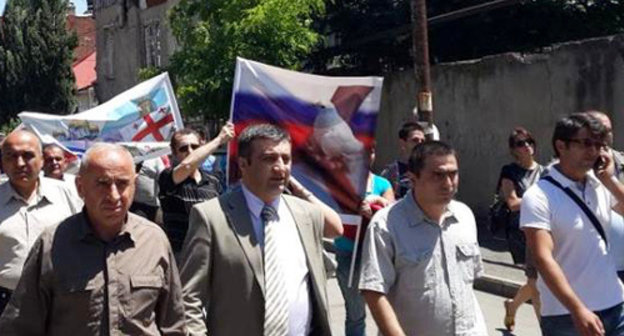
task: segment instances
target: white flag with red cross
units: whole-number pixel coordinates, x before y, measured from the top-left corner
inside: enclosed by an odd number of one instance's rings
[[[29,112],[23,112],[18,114],[24,125],[38,134],[44,143],[55,142],[75,155],[80,156],[95,142],[106,142],[121,143],[128,147],[137,147],[133,152],[142,154],[134,159],[138,161],[158,155],[168,154],[169,142],[174,131],[183,128],[183,124],[172,87],[167,72],[143,82],[100,105],[82,113],[66,116]]]

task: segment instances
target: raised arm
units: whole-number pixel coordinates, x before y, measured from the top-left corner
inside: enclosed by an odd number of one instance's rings
[[[604,164],[593,171],[602,183],[611,193],[616,201],[612,209],[622,215],[624,215],[624,186],[617,178],[614,174],[615,169],[613,157],[613,154],[605,151],[602,152],[600,157],[604,160]]]
[[[301,198],[319,206],[323,212],[324,224],[323,236],[327,238],[333,238],[342,235],[343,231],[342,222],[338,213],[315,196],[291,175],[289,182],[290,188],[294,196]]]
[[[182,182],[198,169],[201,163],[205,161],[207,157],[217,150],[220,146],[230,141],[234,136],[234,127],[232,123],[228,122],[222,128],[218,136],[213,139],[209,142],[201,146],[188,155],[183,161],[174,168],[172,177],[173,181],[176,185]]]

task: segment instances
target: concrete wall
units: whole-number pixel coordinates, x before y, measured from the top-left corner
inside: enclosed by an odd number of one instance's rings
[[[553,153],[550,141],[555,122],[561,117],[572,112],[594,109],[603,110],[611,116],[614,123],[615,147],[624,149],[624,35],[619,35],[557,45],[539,54],[522,54],[512,53],[486,57],[479,60],[437,65],[432,69],[434,98],[435,123],[440,130],[442,140],[449,142],[459,151],[460,183],[458,198],[472,207],[478,217],[485,216],[493,195],[497,179],[502,165],[511,161],[507,146],[507,137],[512,128],[517,125],[523,126],[533,133],[538,143],[538,161],[546,164]],[[412,69],[386,76],[377,133],[377,169],[397,156],[397,130],[401,123],[410,117],[415,101],[416,86]]]

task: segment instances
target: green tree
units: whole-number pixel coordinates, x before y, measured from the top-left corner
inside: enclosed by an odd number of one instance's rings
[[[73,50],[77,43],[76,34],[67,32],[66,28],[67,0],[8,0],[3,19],[0,23],[0,123],[6,122],[22,111],[28,110],[48,113],[65,114],[72,112],[75,108],[74,88],[75,82],[72,70]]]
[[[624,33],[624,0],[527,0],[522,3],[483,12],[441,23],[429,25],[429,36],[430,58],[433,63],[470,59],[509,51],[532,52],[555,43],[620,33]],[[347,74],[363,75],[380,74],[412,67],[411,46],[410,0],[342,0],[328,3],[327,14],[319,23],[323,31],[329,32],[341,42],[332,48],[319,49],[310,59],[315,72],[329,72],[342,75]],[[491,2],[491,0],[440,0],[427,2],[428,16],[433,17],[475,5]]]
[[[320,35],[311,28],[314,18],[324,12],[324,0],[182,0],[170,13],[170,22],[173,33],[181,46],[172,57],[169,70],[177,86],[177,94],[182,110],[185,114],[194,116],[201,115],[215,119],[227,116],[229,108],[235,67],[235,58],[239,56],[281,67],[300,70],[306,58],[320,39]]]

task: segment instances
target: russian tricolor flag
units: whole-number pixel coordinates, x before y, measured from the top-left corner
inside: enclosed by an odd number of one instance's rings
[[[378,77],[328,77],[295,72],[244,59],[237,58],[231,113],[237,134],[250,124],[264,122],[279,125],[291,134],[293,149],[293,160],[292,175],[318,198],[335,209],[341,216],[345,225],[345,234],[355,239],[361,219],[358,213],[359,204],[365,195],[369,166],[369,155],[374,136],[379,109],[383,79]],[[235,140],[229,143],[228,180],[230,184],[235,183],[240,177],[235,159],[237,144]]]

